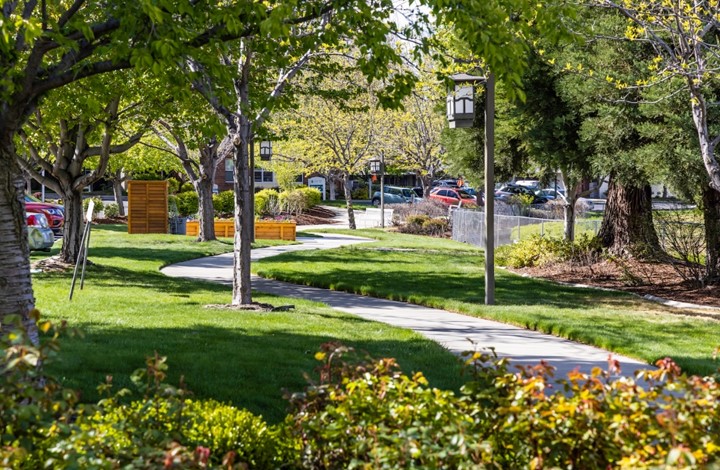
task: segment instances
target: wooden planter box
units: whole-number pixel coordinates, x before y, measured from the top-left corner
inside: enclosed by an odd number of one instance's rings
[[[293,221],[255,221],[255,239],[267,239],[296,240],[296,223]],[[215,220],[215,228],[216,236],[221,237],[234,237],[234,220]],[[199,232],[199,220],[187,221],[186,235],[191,236],[198,236]]]

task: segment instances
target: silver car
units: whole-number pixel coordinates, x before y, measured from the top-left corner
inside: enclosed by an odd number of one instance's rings
[[[53,231],[50,228],[47,219],[44,214],[39,213],[29,212],[26,219],[27,223],[28,238],[31,250],[36,250],[49,251],[53,245],[55,240]]]

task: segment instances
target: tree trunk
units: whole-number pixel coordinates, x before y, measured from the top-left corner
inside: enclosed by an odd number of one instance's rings
[[[197,240],[202,242],[215,240],[216,236],[214,228],[214,210],[212,198],[213,179],[205,177],[193,183],[199,199],[199,209],[198,213],[199,219],[199,232]]]
[[[627,185],[619,184],[611,173],[605,214],[598,235],[604,247],[608,248],[610,253],[621,256],[642,257],[651,257],[661,251],[656,231],[653,224],[650,188],[649,184],[639,185]]]
[[[706,253],[706,269],[707,283],[715,284],[720,281],[720,193],[709,186],[703,190],[702,199],[703,212],[705,231]]]
[[[234,179],[235,201],[235,224],[234,257],[233,294],[232,305],[247,305],[252,303],[250,273],[251,245],[252,235],[249,230],[250,224],[248,220],[254,216],[254,211],[250,203],[249,150],[249,144],[251,135],[250,124],[246,116],[241,116],[239,129],[233,137],[233,143],[235,147],[234,161],[235,165]]]
[[[430,192],[432,188],[431,176],[429,175],[425,175],[420,177],[423,191],[423,197],[425,198],[429,198]]]
[[[35,320],[31,313],[35,307],[30,271],[29,248],[24,203],[24,182],[21,170],[16,159],[12,133],[7,131],[0,134],[0,297],[0,321],[3,331],[7,329],[6,317],[10,315],[18,315],[33,344],[39,344],[39,338]]]
[[[83,229],[83,217],[82,194],[76,191],[72,191],[61,194],[64,202],[65,211],[64,216],[63,243],[59,258],[64,262],[71,264],[75,264],[80,254]]]
[[[565,176],[567,172],[563,172],[563,183],[566,190],[566,200],[563,208],[564,216],[564,228],[563,232],[565,241],[570,242],[574,242],[575,232],[575,223],[576,217],[575,206],[577,202],[579,193],[580,193],[581,183],[578,179]]]
[[[354,211],[352,203],[352,182],[348,175],[343,175],[342,179],[345,198],[346,200],[346,205],[348,214],[349,228],[355,231],[356,227],[356,224],[354,215]]]
[[[335,184],[336,180],[333,174],[332,173],[328,173],[327,177],[327,181],[329,193],[329,200],[334,201],[336,200],[336,188]]]
[[[118,206],[118,212],[119,216],[123,217],[126,215],[123,198],[122,177],[122,170],[118,170],[113,176],[112,182],[115,201]]]

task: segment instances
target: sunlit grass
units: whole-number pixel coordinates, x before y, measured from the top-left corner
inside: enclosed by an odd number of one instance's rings
[[[82,336],[63,339],[59,361],[48,366],[50,372],[59,376],[66,385],[81,390],[85,401],[97,400],[96,387],[110,374],[118,387],[129,386],[129,373],[144,365],[144,358],[157,352],[168,357],[171,383],[184,376],[189,389],[199,397],[209,397],[243,406],[274,421],[282,420],[286,405],[282,390],[300,391],[305,383],[304,374],[312,371],[316,364],[314,354],[323,342],[339,340],[378,357],[396,357],[407,372],[424,371],[434,385],[444,388],[458,388],[461,381],[457,360],[444,349],[415,333],[343,314],[317,303],[255,294],[255,300],[276,305],[294,305],[296,309],[286,312],[255,313],[205,308],[210,304],[228,304],[232,298],[229,286],[167,277],[158,271],[161,266],[187,259],[231,251],[233,246],[226,241],[198,243],[187,237],[167,235],[128,235],[121,226],[103,226],[93,229],[89,259],[94,263],[88,269],[83,290],[76,289],[73,300],[68,302],[71,274],[37,274],[33,278],[38,307],[43,315],[55,321],[66,320],[69,326],[82,332]]]
[[[712,359],[713,350],[720,344],[720,321],[682,315],[676,310],[643,300],[629,294],[565,286],[546,281],[519,276],[500,269],[496,271],[496,306],[484,306],[484,258],[482,252],[469,246],[447,240],[370,230],[342,232],[377,238],[377,242],[331,250],[288,253],[274,258],[261,261],[254,267],[260,275],[315,286],[410,302],[459,312],[522,326],[605,348],[650,362],[670,356],[689,372],[705,374],[715,371],[719,364]]]

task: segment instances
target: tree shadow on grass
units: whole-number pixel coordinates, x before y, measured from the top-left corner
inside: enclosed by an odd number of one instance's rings
[[[288,404],[283,398],[283,389],[292,392],[301,391],[306,384],[304,374],[310,374],[319,363],[313,357],[323,343],[337,339],[330,336],[300,334],[280,328],[257,334],[249,333],[243,328],[222,328],[200,323],[186,328],[159,328],[145,329],[117,328],[91,329],[81,338],[64,338],[58,361],[46,366],[49,373],[62,379],[65,386],[82,390],[82,401],[95,402],[99,398],[95,387],[111,375],[116,388],[133,388],[128,376],[136,369],[142,368],[146,357],[156,353],[168,357],[170,383],[177,384],[181,376],[196,398],[210,398],[244,407],[272,422],[278,422],[284,418]],[[404,341],[360,339],[349,339],[343,342],[361,351],[367,351],[374,357],[396,357],[406,373],[423,371],[433,386],[457,390],[461,384],[459,361],[434,343],[423,339]]]

